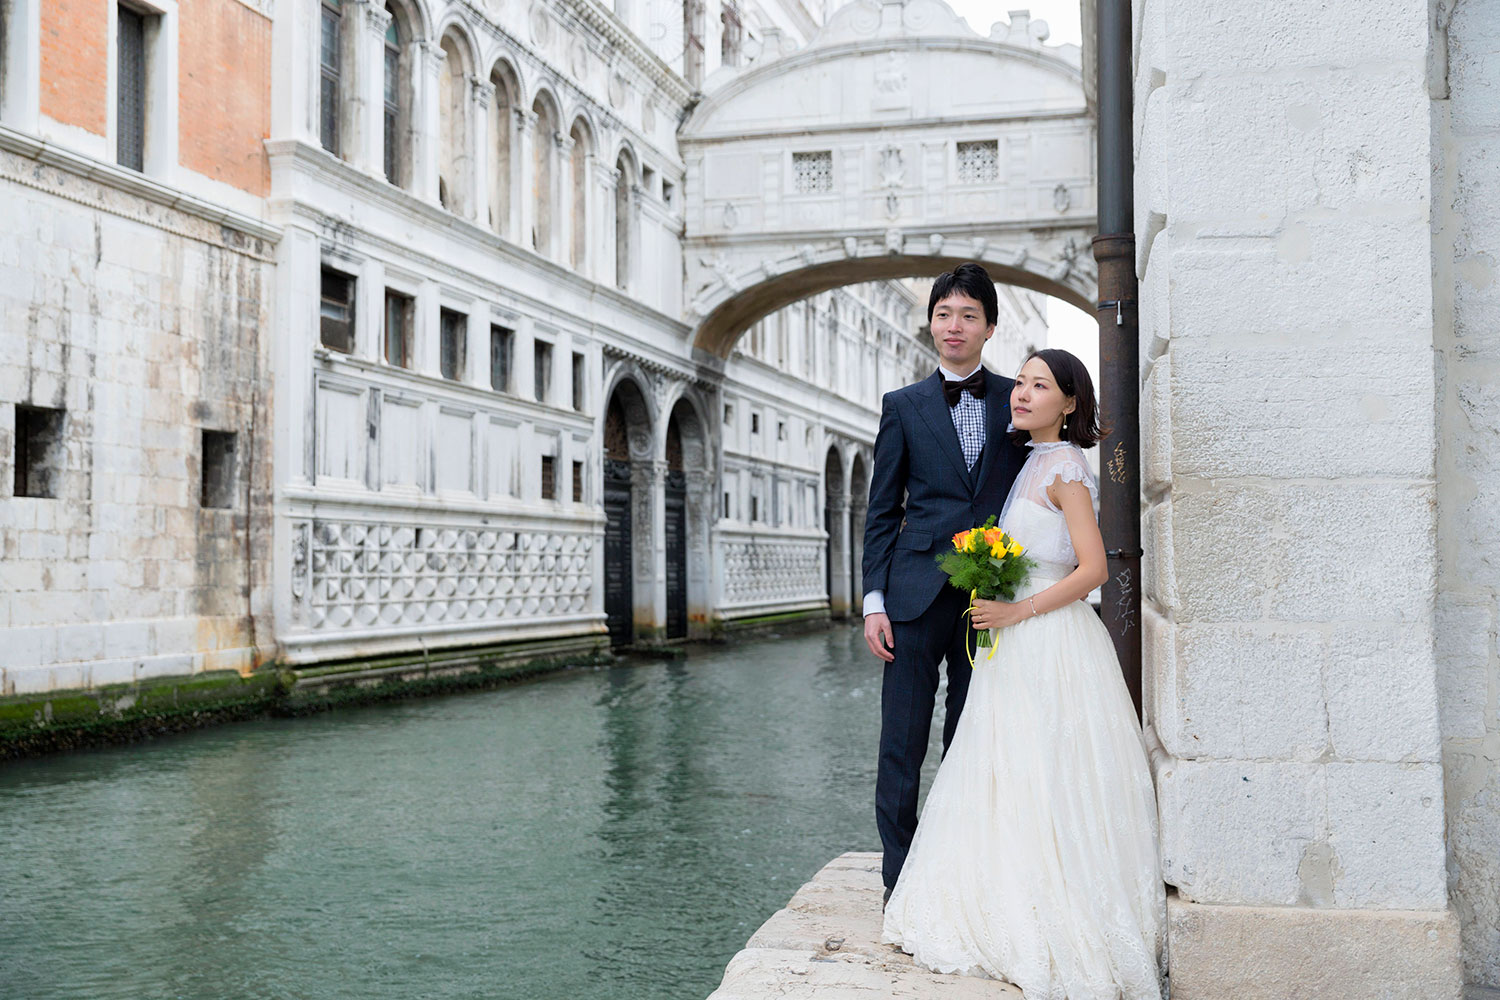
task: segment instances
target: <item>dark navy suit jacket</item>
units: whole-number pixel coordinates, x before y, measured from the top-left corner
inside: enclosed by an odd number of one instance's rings
[[[942,392],[943,375],[940,370],[925,380],[885,394],[874,454],[863,553],[863,591],[883,590],[887,615],[893,621],[911,621],[923,615],[948,581],[934,557],[951,545],[952,534],[982,524],[990,515],[998,515],[1026,456],[1026,449],[1011,442],[1007,433],[1011,380],[986,371],[986,444],[974,471],[967,470],[950,410]]]

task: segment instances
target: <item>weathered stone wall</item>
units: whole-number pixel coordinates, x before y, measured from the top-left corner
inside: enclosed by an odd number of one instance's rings
[[[13,152],[0,152],[0,360],[0,665],[0,692],[16,694],[83,688],[214,669],[250,670],[260,652],[269,653],[270,401],[266,322],[271,280],[270,247],[263,239]],[[61,410],[61,441],[46,453],[58,472],[40,496],[16,496],[17,407]],[[226,507],[203,506],[202,431],[235,434]]]
[[[1438,360],[1438,537],[1437,660],[1446,790],[1450,892],[1462,924],[1465,977],[1470,982],[1500,989],[1500,705],[1500,654],[1496,641],[1500,608],[1500,442],[1500,327],[1495,320],[1500,304],[1496,249],[1500,244],[1500,108],[1495,87],[1500,75],[1500,21],[1485,4],[1461,3],[1436,4],[1438,33],[1434,40],[1433,199],[1435,338]]]
[[[1455,935],[1428,932],[1422,921],[1449,920],[1434,638],[1437,516],[1431,233],[1427,2],[1410,0],[1320,8],[1147,0],[1137,6],[1136,129],[1146,512],[1145,627],[1149,721],[1161,745],[1157,769],[1165,875],[1178,890],[1172,923],[1174,994],[1223,996],[1217,976],[1234,961],[1221,944],[1239,935],[1264,968],[1302,948],[1300,926],[1350,910],[1408,911],[1387,921],[1347,920],[1347,950],[1327,956],[1323,995],[1369,995],[1358,955],[1372,946],[1403,950],[1425,997],[1457,992]],[[1220,947],[1204,950],[1193,939],[1211,922]],[[1210,904],[1230,904],[1209,923],[1192,915]],[[1229,927],[1257,907],[1256,926]]]

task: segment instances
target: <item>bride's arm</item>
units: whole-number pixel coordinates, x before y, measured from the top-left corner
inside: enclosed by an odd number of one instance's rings
[[[1013,603],[997,601],[976,600],[972,620],[975,627],[980,629],[1006,627],[1037,614],[1044,614],[1082,599],[1107,580],[1108,572],[1104,545],[1094,513],[1091,496],[1085,483],[1075,482],[1053,482],[1047,489],[1049,498],[1063,511],[1079,566],[1061,581],[1025,600]]]

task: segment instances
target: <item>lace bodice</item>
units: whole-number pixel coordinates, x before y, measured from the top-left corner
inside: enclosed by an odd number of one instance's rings
[[[1028,554],[1039,563],[1038,574],[1050,575],[1060,569],[1065,573],[1077,567],[1078,561],[1063,513],[1047,496],[1047,488],[1054,482],[1083,482],[1094,500],[1098,499],[1098,486],[1081,449],[1068,442],[1029,443],[1030,453],[1007,498],[1000,517],[1000,526],[1026,548]]]

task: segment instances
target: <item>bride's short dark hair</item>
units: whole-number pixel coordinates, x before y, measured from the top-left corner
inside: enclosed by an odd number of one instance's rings
[[[1042,349],[1031,352],[1023,361],[1021,367],[1034,358],[1042,360],[1052,372],[1053,378],[1060,391],[1075,400],[1075,410],[1066,417],[1067,428],[1061,439],[1086,449],[1095,446],[1103,437],[1098,421],[1098,407],[1092,379],[1082,361],[1070,352],[1060,349]],[[1012,440],[1023,443],[1031,439],[1028,431],[1016,430],[1011,433]]]

